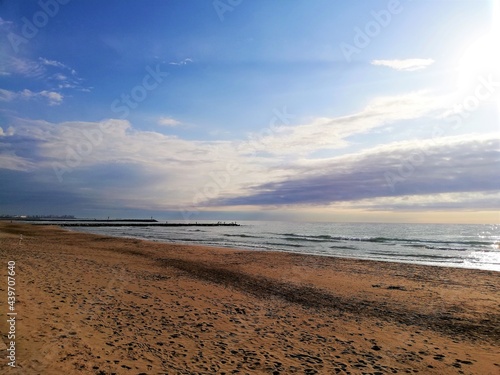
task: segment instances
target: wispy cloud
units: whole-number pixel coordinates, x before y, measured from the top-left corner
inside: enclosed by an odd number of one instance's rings
[[[400,71],[416,71],[425,69],[432,65],[435,61],[429,58],[427,59],[405,59],[383,60],[373,60],[370,64],[377,66],[382,66],[391,68]]]
[[[23,76],[29,78],[40,78],[44,77],[46,73],[46,69],[44,65],[38,61],[22,58],[15,57],[11,57],[7,66],[7,72],[14,74]]]
[[[251,139],[257,139],[250,144],[253,151],[268,152],[275,156],[300,154],[305,155],[323,149],[336,149],[343,148],[349,145],[348,138],[356,134],[362,134],[391,123],[404,124],[404,120],[408,120],[418,118],[430,113],[442,106],[439,99],[430,97],[427,92],[416,92],[404,95],[387,97],[380,97],[373,100],[362,110],[350,115],[333,118],[319,118],[304,124],[275,127],[273,131],[264,131],[262,136],[250,134]]]
[[[69,89],[74,89],[80,91],[90,91],[90,88],[82,87],[82,80],[74,69],[60,61],[52,60],[41,57],[35,60],[17,57],[10,57],[0,72],[0,76],[19,76],[31,80],[36,80],[47,83],[47,88],[56,86],[58,90]],[[52,103],[58,103],[57,97],[52,94]]]
[[[69,67],[61,62],[40,57],[39,60],[43,65],[61,68],[69,70],[72,70]]]
[[[3,152],[2,155],[2,159],[0,163],[0,168],[5,170],[14,171],[33,172],[36,168],[36,163],[29,161],[10,152],[9,153]],[[3,182],[7,180],[2,179]]]
[[[422,195],[414,195],[389,197],[361,200],[350,205],[360,209],[371,211],[390,211],[394,212],[401,211],[409,212],[414,211],[447,211],[452,210],[495,211],[500,210],[500,192],[496,191],[476,191],[474,192],[463,192],[441,193]]]
[[[178,65],[176,66],[187,65],[188,63],[192,63],[194,61],[190,58],[186,58],[182,60],[177,62],[169,62],[169,65]]]
[[[171,127],[175,127],[181,125],[181,122],[170,117],[162,117],[158,120],[157,124],[162,126]]]
[[[13,22],[11,21],[4,20],[1,16],[0,19],[0,28],[8,29],[9,28],[13,25]]]

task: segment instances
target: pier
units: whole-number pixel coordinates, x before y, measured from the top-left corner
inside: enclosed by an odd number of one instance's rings
[[[235,222],[227,223],[163,223],[155,222],[157,223],[150,222],[146,223],[142,222],[85,222],[78,222],[48,223],[31,223],[37,225],[57,225],[63,227],[217,227],[221,226],[228,227],[240,226],[241,225]]]

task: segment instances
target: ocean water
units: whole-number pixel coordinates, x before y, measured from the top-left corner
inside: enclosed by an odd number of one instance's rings
[[[131,237],[155,241],[185,243],[256,250],[281,251],[305,254],[409,263],[500,271],[500,225],[424,224],[341,223],[306,223],[265,221],[243,221],[239,227],[77,227],[72,230],[123,237]]]

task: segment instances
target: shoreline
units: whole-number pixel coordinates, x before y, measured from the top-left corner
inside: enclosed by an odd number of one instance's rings
[[[19,322],[18,357],[23,369],[46,367],[48,373],[144,373],[148,374],[171,373],[271,373],[370,373],[415,370],[428,374],[469,373],[493,374],[500,369],[499,362],[495,358],[500,342],[500,298],[498,292],[498,272],[492,271],[297,254],[284,252],[270,252],[163,243],[82,233],[53,227],[37,227],[24,224],[0,223],[1,254],[3,259],[17,258],[19,285],[19,311],[24,313]],[[0,322],[2,338],[5,343],[6,322]],[[2,299],[0,306],[3,315],[6,301]]]
[[[149,239],[139,236],[115,236],[111,234],[105,234],[80,231],[76,228],[71,227],[85,227],[85,225],[71,225],[49,224],[33,224],[36,225],[55,225],[64,230],[66,226],[70,230],[80,233],[86,233],[112,237],[117,238],[131,238],[159,243],[206,247],[221,248],[245,251],[280,253],[278,252],[309,256],[328,257],[333,258],[374,262],[405,264],[429,267],[435,267],[476,270],[492,272],[500,272],[500,269],[490,269],[491,265],[482,266],[471,263],[458,266],[457,263],[441,263],[437,264],[429,261],[418,261],[418,262],[401,259],[377,259],[361,256],[349,256],[334,254],[324,254],[305,251],[301,252],[284,249],[271,249],[257,243],[255,247],[242,245],[238,246],[221,244],[217,245],[211,244],[205,244],[196,240],[188,241],[177,240]],[[176,226],[241,226],[241,224],[233,225],[235,224],[224,225],[212,224],[208,225],[200,224],[186,225],[172,225]],[[137,225],[140,226],[153,227],[156,225]],[[117,226],[131,226],[126,224]],[[155,226],[166,226],[164,224]],[[103,225],[106,226],[116,226],[114,225]],[[96,225],[98,228],[100,225]]]

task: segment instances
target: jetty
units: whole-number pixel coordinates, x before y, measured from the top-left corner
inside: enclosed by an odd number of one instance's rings
[[[227,223],[223,222],[213,223],[180,223],[140,222],[93,222],[88,221],[84,222],[76,222],[44,223],[30,223],[36,225],[55,225],[63,227],[221,227],[219,226],[227,227],[231,227],[240,226],[240,224],[233,222]]]

